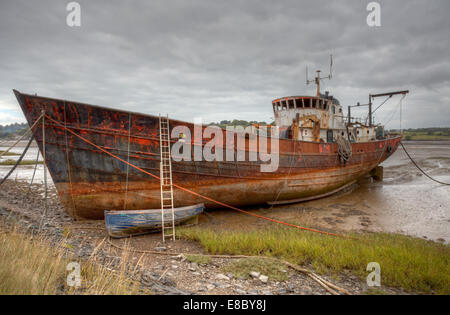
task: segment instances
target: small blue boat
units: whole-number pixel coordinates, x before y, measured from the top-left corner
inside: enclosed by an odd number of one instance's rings
[[[109,235],[114,238],[120,238],[145,234],[161,231],[162,222],[161,209],[153,209],[151,210],[123,210],[125,211],[114,210],[110,211],[106,210],[104,212],[106,228]],[[204,204],[195,204],[197,205],[175,208],[174,209],[175,223],[176,225],[184,222],[202,213],[204,209]],[[167,223],[171,223],[172,217],[171,209],[166,209],[164,212],[164,222],[168,225]]]

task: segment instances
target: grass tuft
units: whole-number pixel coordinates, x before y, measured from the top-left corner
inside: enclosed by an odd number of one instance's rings
[[[6,165],[11,166],[9,165],[14,165],[18,162],[16,160],[10,159],[6,159],[8,160],[0,161],[0,165]],[[36,161],[30,160],[22,160],[19,165],[35,165],[36,163]],[[38,161],[38,164],[43,164],[43,161]]]
[[[206,251],[212,254],[252,255],[257,256],[261,255],[280,258],[299,265],[311,265],[318,273],[326,273],[338,276],[341,271],[348,270],[362,279],[366,278],[368,274],[366,270],[368,262],[378,262],[381,267],[381,283],[385,285],[402,288],[409,291],[429,293],[450,294],[450,271],[450,246],[398,234],[380,233],[352,235],[361,240],[355,240],[328,236],[281,227],[250,231],[214,231],[200,227],[178,229],[178,235],[183,238],[200,242]]]
[[[4,153],[5,151],[0,150],[0,155],[5,156],[16,156],[20,155],[20,154],[12,152],[8,152]]]
[[[191,254],[192,255],[187,255],[186,258],[189,262],[193,263],[202,264],[207,264],[211,262],[211,257],[203,255],[199,255]]]

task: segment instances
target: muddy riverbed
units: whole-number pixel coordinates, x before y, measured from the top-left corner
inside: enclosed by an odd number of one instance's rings
[[[357,230],[395,232],[439,241],[450,242],[450,186],[444,186],[432,181],[422,174],[411,162],[401,147],[391,157],[382,164],[384,168],[384,180],[376,183],[371,179],[362,179],[356,184],[342,192],[326,198],[297,204],[273,207],[259,208],[259,212],[284,220],[293,220],[340,230]],[[427,174],[443,182],[450,183],[450,141],[405,141],[405,146],[409,153]],[[224,218],[228,215],[223,213]]]
[[[123,251],[116,246],[127,246],[135,250],[153,251],[158,250],[173,254],[166,255],[134,253],[130,259],[139,265],[142,285],[147,286],[156,293],[175,294],[328,294],[323,287],[303,274],[286,269],[288,280],[283,282],[269,281],[265,283],[257,279],[241,279],[222,273],[222,267],[230,263],[229,259],[215,259],[210,263],[203,265],[189,262],[175,253],[203,253],[202,248],[195,242],[182,240],[162,246],[160,234],[153,234],[126,240],[107,240],[103,221],[75,221],[66,214],[58,199],[56,192],[49,176],[49,197],[44,214],[43,189],[43,166],[39,164],[31,191],[27,189],[35,166],[21,166],[0,189],[0,230],[3,223],[16,224],[25,231],[40,231],[56,241],[65,241],[73,250],[75,255],[82,261],[90,258],[94,252],[99,261],[113,267],[118,266]],[[384,181],[376,182],[366,179],[331,197],[292,205],[272,207],[268,206],[248,208],[252,212],[285,221],[296,222],[326,230],[339,231],[394,231],[440,241],[450,242],[450,208],[450,187],[439,185],[422,176],[400,148],[384,165]],[[450,142],[408,142],[407,148],[421,166],[431,175],[443,181],[450,182]],[[199,224],[216,229],[253,229],[263,228],[273,223],[230,210],[212,210],[200,216]],[[332,277],[327,279],[355,294],[364,293],[368,288],[364,281],[349,274],[345,274],[336,279]],[[36,158],[37,148],[32,146],[25,159],[31,160]],[[402,290],[382,286],[383,291],[395,294],[405,294]],[[4,176],[12,166],[0,166],[0,177]],[[16,159],[18,156],[8,156],[1,159]],[[13,152],[20,153],[22,148],[17,148]]]
[[[284,295],[288,294],[303,295],[316,295],[331,294],[321,284],[305,274],[289,268],[284,268],[286,279],[278,281],[269,276],[251,277],[243,277],[227,272],[222,269],[236,260],[229,257],[216,257],[205,263],[201,262],[189,261],[188,256],[194,254],[201,254],[205,252],[197,242],[180,239],[174,242],[161,243],[161,235],[157,233],[125,239],[108,239],[103,221],[75,221],[66,214],[57,197],[55,189],[51,187],[46,203],[43,197],[44,188],[42,184],[34,184],[30,192],[25,181],[8,180],[2,186],[0,193],[0,233],[16,230],[22,233],[38,235],[55,246],[62,246],[70,251],[71,257],[81,264],[91,262],[102,264],[110,270],[118,272],[125,266],[133,273],[127,275],[139,282],[141,287],[157,294],[195,294]],[[338,279],[333,275],[321,275],[322,279],[329,281],[353,294],[363,294],[370,289],[364,281],[348,272],[343,272]],[[401,289],[382,286],[382,291],[389,294],[409,294]],[[221,222],[202,214],[201,221],[206,220],[207,224]],[[313,270],[312,266],[303,266]]]

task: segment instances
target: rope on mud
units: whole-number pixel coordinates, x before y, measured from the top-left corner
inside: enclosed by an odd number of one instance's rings
[[[31,137],[27,145],[22,154],[19,158],[16,163],[6,176],[4,177],[0,183],[1,186],[6,180],[14,171],[16,168],[21,162],[27,151],[33,140],[33,137]]]
[[[120,246],[113,243],[109,237],[106,242],[113,247],[121,250],[128,251],[145,254],[150,254],[170,256],[175,256],[186,257],[186,255],[194,255],[208,257],[212,258],[233,259],[251,258],[272,259],[277,260],[283,264],[297,271],[305,274],[311,278],[323,287],[327,291],[334,295],[339,295],[338,291],[339,292],[346,295],[352,295],[349,291],[334,284],[322,278],[313,272],[309,270],[281,259],[273,257],[263,256],[239,255],[228,255],[206,254],[192,254],[186,253],[151,251],[147,250],[131,249]]]
[[[173,186],[181,190],[201,198],[230,209],[252,216],[272,222],[281,224],[299,229],[326,235],[340,237],[348,239],[361,240],[357,238],[348,236],[342,234],[332,233],[310,228],[308,228],[293,224],[274,219],[246,211],[225,203],[216,200],[193,191],[177,184],[173,184]],[[80,135],[66,127],[60,123],[49,116],[45,115],[49,121],[51,121],[61,128],[63,128],[80,139],[89,144],[95,147],[101,151],[122,162],[160,181],[160,177],[149,172],[129,162],[110,152]]]
[[[417,168],[418,169],[427,177],[432,180],[438,183],[443,185],[447,185],[450,186],[450,183],[448,183],[442,182],[438,180],[433,178],[429,175],[415,162],[406,149],[402,142],[400,142],[401,145],[403,149],[407,155],[408,157],[411,161]]]

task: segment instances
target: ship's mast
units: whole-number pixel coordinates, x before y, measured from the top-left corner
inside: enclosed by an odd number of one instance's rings
[[[333,62],[332,55],[330,55],[330,71],[328,76],[324,77],[320,77],[320,74],[321,70],[316,70],[316,76],[314,80],[315,85],[316,83],[317,88],[317,92],[316,96],[319,97],[320,97],[320,80],[327,79],[331,79],[332,77],[332,66]],[[306,66],[306,84],[308,85],[313,82],[313,80],[309,80],[308,77],[308,69]]]
[[[317,77],[316,75],[315,81],[317,88],[317,97],[321,96],[320,95],[320,72],[322,71],[318,70],[316,71],[317,73]]]

